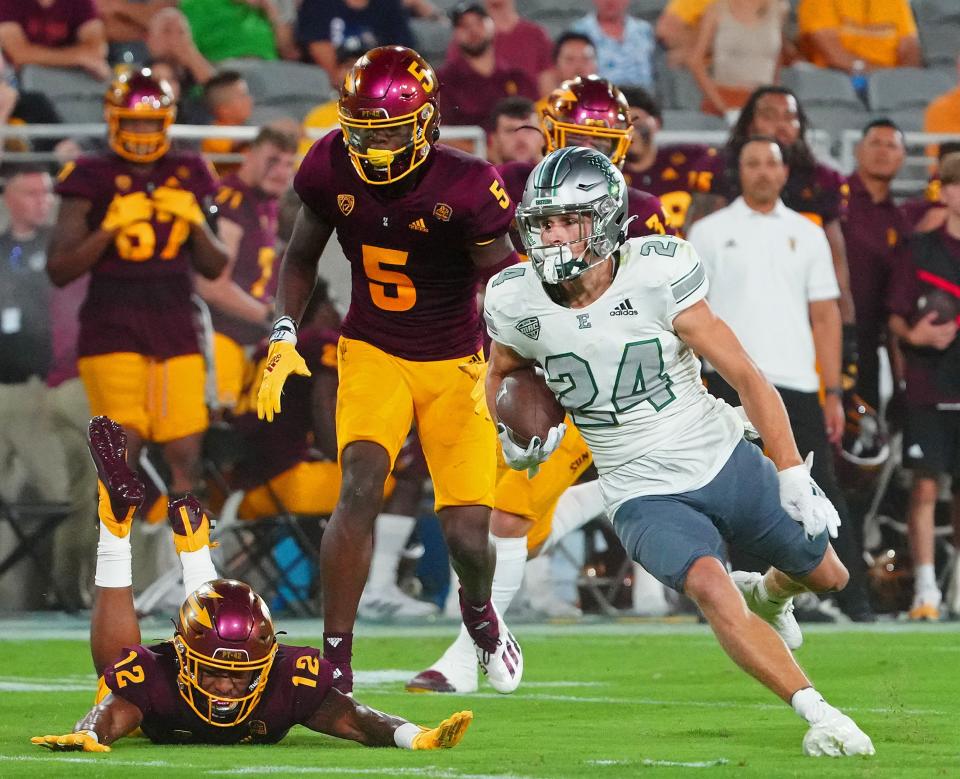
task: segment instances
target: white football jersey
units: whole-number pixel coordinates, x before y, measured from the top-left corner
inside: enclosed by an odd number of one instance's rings
[[[610,517],[627,499],[643,495],[678,494],[706,486],[721,469],[744,433],[742,422],[730,406],[708,394],[700,379],[700,362],[673,329],[673,317],[706,296],[708,284],[699,256],[688,242],[667,235],[630,239],[621,249],[619,266],[610,287],[596,301],[583,308],[569,308],[552,301],[529,262],[507,268],[488,282],[485,300],[485,317],[490,337],[543,367],[549,385],[586,440],[598,469],[604,500]]]

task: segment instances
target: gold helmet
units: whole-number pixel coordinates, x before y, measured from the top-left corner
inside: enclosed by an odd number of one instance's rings
[[[170,148],[169,128],[176,116],[175,99],[171,88],[167,82],[154,76],[149,67],[120,72],[113,80],[105,96],[105,118],[108,125],[108,138],[111,149],[120,156],[132,162],[145,163],[153,162],[163,156]],[[156,124],[155,128],[143,130],[125,127],[125,123],[136,120],[153,120]]]

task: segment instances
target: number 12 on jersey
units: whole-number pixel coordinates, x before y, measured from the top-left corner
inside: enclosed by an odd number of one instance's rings
[[[623,413],[646,401],[658,412],[676,398],[671,386],[672,380],[664,371],[662,348],[657,338],[626,343],[619,363],[610,403],[615,411],[591,409],[595,405],[607,405],[603,402],[596,404],[599,388],[589,362],[578,355],[571,353],[548,356],[544,362],[549,384],[555,389],[558,383],[565,386],[557,395],[562,405],[570,411],[574,422],[579,427],[604,427],[618,424],[617,413]]]

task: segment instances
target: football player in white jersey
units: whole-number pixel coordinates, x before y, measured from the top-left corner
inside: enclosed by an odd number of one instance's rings
[[[795,661],[785,641],[797,647],[802,639],[790,609],[791,597],[802,591],[824,592],[843,588],[849,576],[827,540],[836,533],[839,516],[814,481],[798,452],[780,396],[755,366],[727,325],[713,314],[705,300],[708,283],[696,251],[684,240],[659,235],[625,241],[626,185],[619,171],[601,153],[585,148],[563,148],[547,156],[531,174],[515,217],[531,262],[506,269],[487,284],[484,313],[493,342],[485,391],[492,415],[502,379],[511,371],[535,364],[543,368],[549,384],[592,450],[608,514],[629,554],[660,581],[694,599],[730,658],[795,709],[810,725],[802,746],[808,755],[873,754],[872,742],[847,715],[827,704]],[[735,410],[708,394],[700,379],[698,353],[708,359],[743,398],[744,411],[762,437],[768,458],[744,437],[743,419]],[[561,425],[523,449],[499,426],[505,460],[516,469],[535,468],[549,457],[564,432]],[[724,539],[750,551],[773,566],[759,581],[728,576],[722,561]]]

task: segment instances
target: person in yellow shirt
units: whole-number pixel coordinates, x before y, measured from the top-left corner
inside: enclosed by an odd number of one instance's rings
[[[656,36],[668,51],[669,61],[672,66],[684,65],[695,41],[698,24],[706,11],[716,0],[670,0],[658,18],[655,29]]]
[[[924,132],[931,133],[960,133],[960,82],[957,87],[931,101],[926,110],[924,120]],[[960,55],[957,60],[958,76],[960,76]]]
[[[908,0],[802,0],[797,8],[798,30],[802,53],[816,65],[838,69],[853,74],[883,68],[921,65],[921,55],[916,23]]]

